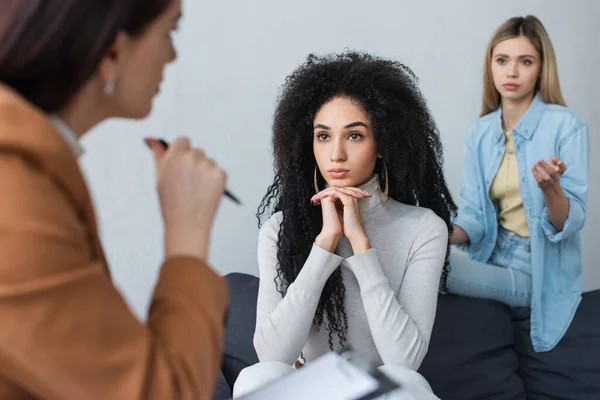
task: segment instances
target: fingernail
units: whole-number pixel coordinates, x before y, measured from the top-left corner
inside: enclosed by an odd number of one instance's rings
[[[144,143],[148,146],[147,147],[151,149],[151,138],[147,138],[149,137],[143,139]]]

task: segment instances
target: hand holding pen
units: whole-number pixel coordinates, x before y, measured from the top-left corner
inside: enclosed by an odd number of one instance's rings
[[[226,178],[225,172],[220,168],[200,150],[191,148],[188,138],[177,138],[167,150],[158,139],[146,138],[145,142],[153,152],[157,173],[157,185],[162,213],[165,224],[165,256],[186,255],[206,259],[211,228],[225,188]]]

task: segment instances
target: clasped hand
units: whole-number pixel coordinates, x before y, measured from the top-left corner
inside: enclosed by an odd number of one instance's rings
[[[321,191],[312,197],[311,202],[315,205],[321,204],[323,220],[323,226],[321,231],[315,240],[316,244],[323,249],[332,253],[334,252],[342,238],[345,237],[349,240],[355,254],[368,250],[370,246],[364,227],[359,207],[359,200],[365,198],[372,197],[369,193],[361,189],[353,187],[331,187]]]

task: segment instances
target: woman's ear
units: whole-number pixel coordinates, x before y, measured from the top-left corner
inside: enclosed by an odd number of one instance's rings
[[[125,32],[118,32],[114,41],[100,61],[98,69],[98,74],[104,83],[115,82],[119,79],[119,76],[123,68],[124,62],[127,58],[129,50],[131,46],[131,40]]]

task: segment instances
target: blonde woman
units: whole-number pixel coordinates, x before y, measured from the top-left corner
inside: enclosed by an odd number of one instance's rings
[[[582,289],[580,232],[584,225],[586,214],[589,145],[588,125],[572,110],[567,108],[561,93],[554,50],[547,33],[541,22],[533,16],[511,18],[499,27],[490,41],[485,57],[484,88],[481,118],[471,126],[464,143],[464,161],[459,213],[455,220],[451,243],[466,247],[468,257],[452,253],[450,260],[451,270],[447,283],[449,292],[462,295],[499,300],[512,307],[531,307],[530,337],[534,352],[545,352],[553,349],[565,334],[580,302]]]

